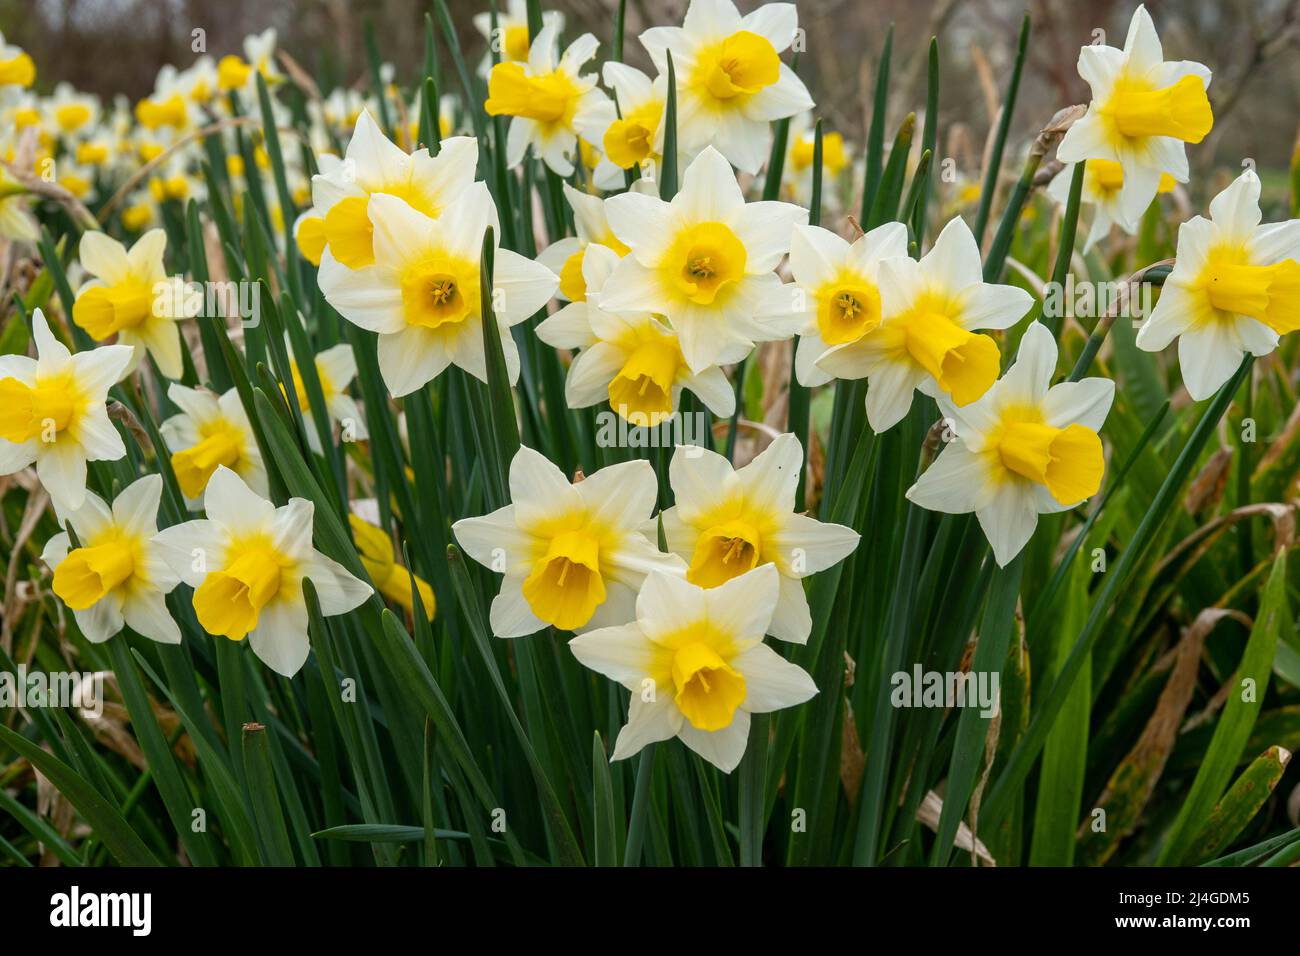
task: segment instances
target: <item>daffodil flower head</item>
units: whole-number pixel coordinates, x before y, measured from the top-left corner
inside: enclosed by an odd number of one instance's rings
[[[378,363],[386,385],[396,398],[425,385],[452,363],[485,382],[487,377],[483,338],[483,300],[480,275],[482,245],[487,229],[492,226],[494,239],[499,235],[496,209],[484,183],[475,183],[434,221],[398,198],[378,193],[371,197],[367,214],[374,226],[374,264],[353,271],[339,264],[329,249],[322,257],[318,283],[326,299],[347,320],[378,335]],[[540,309],[554,293],[559,281],[549,269],[512,251],[498,248],[493,259],[492,319],[498,323],[509,378],[513,384],[520,371],[518,350],[509,329]]]
[[[984,283],[978,245],[964,221],[956,217],[944,227],[930,252],[918,261],[905,256],[882,260],[878,268],[883,317],[877,328],[858,339],[832,347],[816,360],[816,366],[836,378],[869,378],[866,406],[869,424],[878,433],[889,429],[908,413],[914,389],[934,397],[947,396],[960,407],[979,399],[996,380],[1000,366],[1000,351],[995,339],[979,330],[1010,328],[1026,314],[1033,300],[1029,292],[1013,286]]]
[[[209,480],[219,467],[229,468],[260,494],[268,494],[267,473],[250,424],[235,389],[231,389],[219,397],[209,392],[174,383],[169,386],[168,397],[180,411],[162,423],[160,431],[171,453],[171,464],[179,485],[191,508],[197,510]]]
[[[146,350],[153,357],[163,375],[169,378],[179,378],[183,370],[180,332],[176,322],[184,316],[174,309],[171,295],[160,294],[160,284],[168,280],[163,260],[167,234],[161,229],[154,229],[141,236],[128,251],[124,245],[98,231],[85,232],[80,245],[80,262],[92,278],[81,287],[73,307],[72,320],[98,342],[116,335],[119,344],[132,346],[136,351],[136,361]]]
[[[1151,201],[1151,197],[1132,188],[1133,180],[1125,178],[1123,166],[1118,161],[1094,158],[1087,161],[1080,200],[1093,208],[1093,218],[1083,250],[1085,254],[1116,225],[1130,235],[1135,234],[1141,219]],[[1075,164],[1068,164],[1049,182],[1047,194],[1061,206],[1067,206]],[[1177,183],[1168,173],[1161,173],[1157,189],[1159,193],[1171,192]]]
[[[559,296],[573,303],[584,302],[587,296],[587,287],[584,278],[584,255],[588,245],[599,244],[616,253],[621,259],[630,249],[616,237],[610,225],[606,209],[606,200],[580,191],[565,182],[562,189],[573,212],[576,236],[563,238],[552,243],[538,255],[537,261],[559,276]],[[633,187],[638,193],[652,190],[653,184],[638,180]]]
[[[136,480],[119,494],[110,508],[100,497],[88,492],[81,506],[66,517],[76,534],[78,543],[74,548],[67,532],[56,533],[47,543],[41,557],[53,571],[53,592],[71,609],[86,639],[96,643],[105,641],[126,626],[144,636],[163,643],[176,644],[181,640],[180,630],[166,607],[165,597],[181,580],[169,567],[153,539],[157,532],[156,518],[163,482],[156,474]]]
[[[476,14],[473,19],[474,26],[489,43],[490,48],[481,65],[480,72],[483,76],[488,76],[493,65],[493,53],[497,54],[501,62],[527,63],[530,50],[530,39],[526,0],[508,0],[504,10],[498,12],[494,29],[492,13],[487,11]],[[565,20],[564,15],[556,11],[543,11],[543,27],[553,27],[557,36],[562,32]]]
[[[357,374],[356,360],[350,344],[340,343],[317,354],[313,361],[326,412],[331,422],[339,424],[345,430],[345,441],[363,441],[369,438],[366,423],[355,400],[346,390]],[[321,453],[320,438],[316,428],[309,392],[291,345],[286,341],[286,347],[291,357],[291,373],[294,393],[292,399],[298,406],[304,420],[309,446],[317,454]]]
[[[435,597],[430,585],[397,562],[392,540],[384,530],[370,523],[355,513],[350,513],[349,521],[360,559],[367,574],[384,597],[400,605],[409,613],[414,613],[414,595],[418,592],[423,612],[430,620],[434,617],[436,608]],[[412,579],[416,590],[412,591]]]
[[[1137,344],[1146,351],[1160,351],[1178,337],[1178,354],[1184,384],[1194,401],[1211,397],[1234,373],[1245,355],[1265,356],[1276,349],[1281,336],[1300,328],[1300,220],[1261,225],[1260,182],[1254,171],[1247,170],[1210,202],[1210,219],[1197,216],[1179,226],[1175,266],[1167,278],[1155,308],[1139,330]]]
[[[134,351],[126,345],[105,346],[74,354],[53,335],[41,310],[37,309],[32,315],[32,334],[38,358],[16,355],[0,356],[0,474],[12,474],[35,463],[37,475],[61,515],[79,509],[86,497],[87,461],[113,461],[126,456],[125,444],[107,416],[107,391],[127,372]]]
[[[682,388],[693,391],[715,415],[725,419],[735,412],[735,394],[723,371],[715,365],[695,374],[687,367],[677,334],[651,313],[613,313],[600,306],[602,292],[620,257],[604,245],[591,244],[581,251],[584,297],[565,306],[537,326],[538,338],[555,348],[581,350],[571,362],[566,379],[566,402],[570,408],[582,408],[608,401],[611,408],[634,426],[658,426],[676,412]]]
[[[839,236],[819,226],[796,225],[791,241],[790,269],[796,285],[804,295],[804,321],[796,352],[795,371],[799,382],[808,387],[824,384],[833,377],[815,364],[830,348],[857,341],[877,328],[883,317],[883,304],[879,287],[879,267],[882,260],[907,255],[907,229],[903,224],[895,222],[877,227],[851,244]]]
[[[618,264],[601,307],[611,312],[647,312],[663,316],[679,335],[686,363],[693,372],[742,360],[758,342],[786,339],[802,326],[802,317],[792,316],[792,287],[785,286],[774,271],[788,250],[793,227],[807,222],[807,210],[790,204],[770,201],[746,203],[729,162],[709,146],[685,170],[681,189],[669,203],[650,195],[631,191],[608,199],[605,207],[615,234],[632,251]]]
[[[657,183],[659,165],[662,159],[664,129],[662,121],[666,104],[666,75],[653,80],[641,71],[622,63],[611,61],[602,66],[602,78],[613,94],[613,100],[604,99],[585,112],[577,128],[584,143],[592,143],[601,155],[594,165],[592,180],[596,187],[609,191],[622,190],[626,172],[635,168],[647,179]]]
[[[811,615],[801,579],[837,564],[855,549],[860,536],[850,528],[794,513],[796,490],[805,458],[798,438],[788,433],[780,436],[748,464],[736,470],[725,457],[704,449],[679,447],[671,460],[669,475],[677,504],[661,514],[666,546],[688,562],[687,581],[711,589],[762,565],[772,564],[779,573],[779,598],[768,630],[775,638],[805,644],[811,631]]]
[[[1104,458],[1099,433],[1114,399],[1114,382],[1097,377],[1051,386],[1058,355],[1055,339],[1046,327],[1036,321],[1025,331],[1016,360],[1006,374],[977,401],[960,408],[943,396],[938,401],[954,437],[907,493],[908,499],[927,509],[955,514],[974,512],[992,548],[997,563],[1003,567],[1023,549],[1035,530],[1039,514],[1068,511],[1097,492],[1104,474]]]
[[[756,174],[767,157],[771,135],[770,122],[805,112],[815,106],[807,90],[794,71],[780,61],[780,54],[793,44],[798,28],[796,7],[790,3],[767,3],[742,18],[732,0],[691,0],[681,27],[652,27],[639,36],[659,73],[666,74],[668,54],[672,56],[678,87],[678,136],[683,148],[692,153],[711,144],[740,170]]]
[[[304,256],[319,264],[323,248],[328,248],[334,260],[350,269],[360,269],[375,262],[372,234],[375,228],[368,214],[369,197],[378,193],[398,198],[429,218],[438,218],[444,209],[466,192],[473,183],[478,154],[477,143],[472,137],[453,137],[443,141],[438,155],[432,157],[425,147],[408,154],[384,135],[368,110],[361,111],[343,160],[323,161],[320,172],[312,178],[313,209],[310,218],[322,220],[310,226]],[[303,239],[299,225],[300,248]]]
[[[608,99],[597,86],[595,74],[582,74],[581,69],[596,53],[599,43],[590,32],[578,37],[557,60],[558,26],[552,22],[546,24],[531,44],[526,62],[501,62],[492,68],[484,107],[489,116],[512,116],[506,144],[506,161],[511,168],[521,164],[529,147],[558,175],[566,177],[572,174],[579,129],[588,122],[588,114]]]
[[[809,674],[762,643],[779,601],[779,576],[774,566],[767,563],[709,590],[658,570],[648,576],[636,600],[633,622],[591,631],[570,640],[570,646],[579,662],[621,684],[631,692],[628,722],[619,733],[612,760],[627,759],[649,744],[674,737],[726,773],[737,767],[746,747],[751,714],[770,712],[803,703],[818,692]]]
[[[20,88],[28,88],[34,83],[36,75],[35,65],[30,55],[19,47],[6,42],[2,34],[0,34],[0,88],[14,86]]]
[[[1145,209],[1156,194],[1163,173],[1182,183],[1189,179],[1185,143],[1200,143],[1213,126],[1213,114],[1206,92],[1212,74],[1206,66],[1190,61],[1165,61],[1160,41],[1146,8],[1140,5],[1133,15],[1123,50],[1104,45],[1088,45],[1081,48],[1078,64],[1079,73],[1091,88],[1092,98],[1087,114],[1069,128],[1058,147],[1057,157],[1066,164],[1093,158],[1118,162],[1123,168],[1127,210]]]
[[[508,477],[512,503],[484,517],[462,519],[452,526],[458,543],[474,560],[506,576],[490,610],[490,622],[495,635],[505,638],[529,635],[549,625],[565,631],[624,622],[631,618],[635,595],[647,573],[657,568],[680,575],[685,568],[678,557],[661,553],[640,530],[656,506],[657,482],[652,468],[643,460],[608,466],[573,484],[543,455],[523,445],[512,460]]]
[[[220,466],[209,480],[202,499],[207,518],[186,522],[163,530],[156,538],[165,559],[182,581],[194,588],[193,605],[199,622],[208,633],[238,641],[249,638],[253,652],[277,673],[290,678],[302,667],[309,653],[303,579],[311,579],[324,616],[340,615],[356,608],[374,593],[370,586],[312,547],[314,506],[304,498],[292,498],[280,508],[251,490],[235,472]]]

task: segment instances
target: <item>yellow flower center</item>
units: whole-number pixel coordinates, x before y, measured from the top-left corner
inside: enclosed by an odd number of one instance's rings
[[[133,232],[140,232],[152,219],[152,209],[147,203],[138,203],[127,207],[122,214],[122,223],[127,230]]]
[[[861,280],[846,279],[832,285],[820,296],[817,317],[818,328],[822,338],[828,345],[839,345],[855,341],[878,326],[881,320],[881,301],[878,289],[873,285]]]
[[[1002,464],[1012,472],[1047,487],[1055,500],[1064,505],[1073,505],[1093,495],[1099,489],[1104,469],[1102,445],[1098,434],[1086,426],[1075,424],[1063,429],[1032,421],[1018,421],[1005,425],[995,446]]]
[[[188,114],[184,100],[179,94],[175,94],[165,100],[161,101],[146,99],[139,102],[136,107],[136,117],[145,128],[154,129],[167,126],[180,128],[186,124]]]
[[[218,85],[221,90],[226,91],[242,88],[248,80],[252,72],[252,67],[244,62],[240,57],[232,54],[223,57],[218,64]]]
[[[224,418],[218,418],[200,427],[201,440],[191,448],[177,452],[171,456],[171,464],[182,491],[188,499],[197,499],[202,494],[211,476],[219,466],[233,468],[243,455],[246,441],[244,431],[234,423]]]
[[[564,123],[568,125],[572,119],[581,90],[566,74],[557,71],[530,77],[522,64],[506,62],[494,66],[489,77],[489,95],[484,105],[489,115],[508,115],[525,117],[546,124]]]
[[[1213,115],[1204,84],[1200,78],[1188,75],[1169,87],[1157,89],[1142,81],[1126,77],[1117,82],[1109,99],[1098,111],[1111,120],[1118,135],[1132,139],[1154,136],[1172,137],[1190,143],[1199,143],[1209,132],[1213,124]]]
[[[84,142],[78,145],[76,151],[76,162],[87,165],[98,165],[107,161],[109,157],[109,148],[99,143]]]
[[[153,315],[153,291],[149,285],[135,280],[116,285],[91,287],[75,301],[73,309],[73,321],[97,341],[101,341],[122,330],[136,328]]]
[[[725,101],[754,94],[779,81],[780,59],[770,41],[759,35],[742,29],[699,54],[693,78],[694,82],[705,89],[717,100]]]
[[[479,279],[477,267],[473,263],[440,254],[436,254],[409,265],[403,272],[400,281],[404,317],[408,324],[434,329],[447,325],[459,323],[479,312]]]
[[[834,175],[841,171],[847,163],[847,159],[841,134],[833,132],[823,135],[823,154],[822,161],[824,171]],[[801,173],[810,169],[814,161],[815,141],[814,136],[803,136],[795,143],[791,150],[791,168],[796,173]]]
[[[950,395],[957,405],[963,406],[980,398],[996,380],[1000,369],[1000,353],[996,342],[988,335],[968,332],[941,312],[929,309],[922,305],[901,318],[903,345],[908,355],[934,378],[941,390]]]
[[[36,73],[34,63],[28,53],[20,51],[17,55],[9,59],[0,61],[0,86],[15,85],[25,88],[31,86],[34,81]]]
[[[324,218],[323,228],[325,239],[334,258],[349,269],[359,269],[374,263],[373,240],[373,226],[368,215],[368,196],[355,196],[342,199],[331,207]]]
[[[224,570],[209,573],[194,594],[193,603],[199,622],[208,633],[239,641],[256,627],[260,611],[279,593],[282,583],[282,557],[265,535],[257,535],[248,539],[230,543],[226,556],[227,564]]]
[[[314,266],[319,266],[323,252],[327,243],[327,236],[324,217],[314,216],[308,216],[300,221],[296,235],[296,243],[300,252],[306,260]]]
[[[762,548],[761,533],[753,524],[742,519],[735,519],[709,528],[698,538],[687,573],[687,580],[700,587],[713,588],[753,569],[760,563]]]
[[[675,690],[675,703],[686,719],[698,729],[710,732],[720,730],[730,725],[736,711],[746,698],[747,690],[744,676],[732,667],[708,644],[702,641],[691,641],[680,646],[672,656],[671,675]]]
[[[38,439],[46,443],[54,443],[59,436],[74,424],[79,406],[85,402],[71,371],[35,379],[34,387],[13,378],[0,379],[0,437],[16,444]]]
[[[610,160],[621,168],[628,169],[639,164],[653,155],[654,140],[662,110],[662,104],[656,100],[652,100],[633,110],[628,111],[621,119],[616,119],[607,130],[603,139],[604,150]]]
[[[91,109],[83,103],[74,102],[62,104],[54,109],[55,120],[64,132],[70,133],[76,131],[91,119]]]
[[[1221,249],[1211,251],[1198,281],[1214,309],[1233,315],[1243,315],[1260,321],[1281,335],[1300,328],[1300,264],[1290,258],[1268,266],[1249,264],[1244,249]]]
[[[673,386],[680,371],[686,365],[679,344],[675,336],[647,328],[619,371],[607,388],[611,407],[630,423],[638,426],[655,427],[673,413]]]
[[[711,304],[729,286],[737,282],[744,276],[747,257],[746,248],[727,225],[719,222],[703,222],[687,228],[678,236],[665,261],[677,288],[687,299],[698,304]]]
[[[529,30],[527,24],[516,24],[506,28],[504,32],[504,51],[505,59],[512,61],[524,61],[528,58],[530,47]]]
[[[110,592],[128,580],[137,568],[137,545],[130,537],[114,529],[94,544],[78,548],[70,552],[56,569],[53,578],[53,590],[70,609],[84,610],[94,605]]]
[[[589,530],[580,529],[560,533],[551,539],[547,552],[535,565],[522,586],[522,592],[534,614],[542,620],[562,630],[572,630],[587,623],[596,609],[605,599],[606,591],[599,563],[599,541]]]
[[[580,302],[586,300],[586,285],[582,270],[585,253],[585,247],[570,255],[561,268],[559,288],[561,294],[571,302]]]

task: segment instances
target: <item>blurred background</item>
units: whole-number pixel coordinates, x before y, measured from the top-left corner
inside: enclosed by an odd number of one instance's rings
[[[805,0],[797,5],[808,48],[798,67],[828,124],[852,143],[861,143],[878,52],[888,23],[896,24],[891,126],[924,101],[924,53],[929,36],[939,35],[942,72],[940,129],[943,154],[955,158],[957,175],[974,173],[995,104],[1001,100],[1021,18],[1027,9],[1035,25],[1012,140],[1023,144],[1059,107],[1087,100],[1087,88],[1075,70],[1078,48],[1105,32],[1105,41],[1119,47],[1136,4],[1128,0],[917,0]],[[208,53],[239,52],[243,36],[274,26],[281,45],[326,88],[339,84],[365,88],[368,82],[361,23],[374,19],[382,57],[394,65],[396,81],[405,86],[415,82],[421,62],[426,0],[0,0],[0,32],[32,54],[38,66],[37,90],[47,94],[60,79],[105,97],[121,92],[134,100],[150,93],[158,70],[165,62],[187,65],[193,58],[194,30],[202,30]],[[1197,59],[1215,70],[1210,93],[1217,120],[1208,142],[1189,151],[1194,167],[1238,167],[1243,157],[1254,158],[1267,185],[1283,176],[1296,146],[1300,107],[1300,0],[1152,0],[1148,4],[1170,59]],[[634,37],[647,25],[680,24],[687,0],[628,0],[627,60],[646,68],[649,62]],[[617,0],[553,0],[543,6],[566,13],[566,38],[588,30],[608,42]],[[469,62],[477,62],[486,45],[471,18],[488,7],[486,0],[448,0]],[[759,5],[755,0],[739,0],[742,13]],[[455,88],[447,75],[443,90]]]

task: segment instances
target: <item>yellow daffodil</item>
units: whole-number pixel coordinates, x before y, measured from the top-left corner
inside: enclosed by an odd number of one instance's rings
[[[670,202],[635,191],[611,197],[605,205],[614,234],[632,250],[618,265],[602,298],[602,307],[616,313],[648,312],[664,316],[679,336],[686,363],[694,372],[743,360],[758,342],[788,338],[802,323],[791,319],[791,288],[784,285],[774,271],[788,250],[793,227],[807,222],[807,210],[783,202],[746,202],[729,163],[721,154],[709,146],[685,170],[681,189]]]
[[[735,470],[725,457],[704,449],[679,447],[671,460],[669,475],[677,504],[661,514],[667,547],[688,562],[687,581],[711,589],[761,565],[772,564],[779,573],[779,596],[768,632],[782,640],[805,644],[811,631],[811,616],[801,580],[840,562],[856,548],[860,536],[853,529],[794,513],[796,491],[804,460],[800,441],[789,432],[778,437],[746,466]]]
[[[950,396],[958,406],[969,404],[983,395],[998,377],[1001,351],[993,338],[977,330],[1009,328],[1023,317],[1034,301],[1030,293],[1015,286],[984,283],[979,250],[969,227],[959,218],[952,219],[942,231],[931,250],[918,261],[905,256],[882,260],[878,271],[883,314],[879,327],[855,341],[831,347],[815,364],[835,378],[869,378],[866,407],[870,427],[878,433],[889,429],[908,413],[914,389],[933,397]]]
[[[456,539],[470,557],[506,577],[489,613],[492,630],[500,638],[530,635],[550,625],[565,631],[625,622],[632,617],[636,592],[649,572],[658,569],[680,575],[685,568],[678,557],[661,553],[640,530],[656,506],[657,484],[652,467],[642,460],[608,466],[573,484],[543,454],[523,446],[510,464],[509,483],[512,503],[488,515],[460,520],[452,526]]]
[[[544,27],[532,42],[526,63],[502,62],[493,67],[489,77],[488,97],[483,106],[490,116],[512,116],[506,146],[506,162],[512,168],[522,163],[528,147],[558,175],[566,177],[574,172],[573,162],[580,128],[585,125],[591,112],[608,99],[596,85],[594,74],[581,74],[582,67],[595,55],[599,44],[591,33],[584,34],[574,41],[557,60],[558,26],[554,22]]]
[[[220,466],[209,481],[202,497],[206,519],[192,520],[163,530],[155,538],[172,570],[194,590],[193,605],[200,625],[210,634],[238,641],[248,637],[254,654],[277,673],[290,678],[299,671],[309,655],[308,620],[302,582],[311,579],[324,616],[340,615],[356,608],[374,592],[370,586],[312,547],[314,505],[306,499],[292,498],[281,508],[252,491],[236,473]]]
[[[1189,172],[1184,143],[1200,143],[1214,125],[1212,111],[1206,92],[1211,76],[1208,67],[1192,61],[1166,61],[1150,15],[1141,4],[1133,15],[1123,50],[1100,44],[1081,47],[1077,70],[1091,88],[1092,98],[1086,114],[1069,128],[1058,147],[1057,158],[1066,163],[1095,159],[1117,161],[1123,168],[1128,210],[1145,209],[1156,195],[1162,175],[1166,173],[1179,182],[1187,182]]]
[[[136,351],[136,362],[147,349],[164,376],[174,379],[181,377],[183,367],[180,331],[176,321],[181,318],[171,306],[171,296],[158,294],[167,277],[163,259],[166,243],[166,232],[155,228],[137,240],[128,252],[125,246],[100,231],[88,231],[83,236],[79,250],[81,265],[92,278],[80,288],[73,309],[73,321],[98,342],[116,335],[119,344],[132,346]]]
[[[414,597],[411,584],[413,576],[424,613],[430,620],[434,617],[436,608],[435,597],[429,584],[396,562],[395,551],[391,538],[384,531],[355,514],[350,514],[349,518],[352,531],[362,563],[368,575],[383,596],[401,606],[409,613],[414,613]]]
[[[1099,377],[1051,386],[1058,355],[1055,339],[1047,328],[1035,321],[1024,334],[1016,361],[1002,378],[977,401],[960,408],[942,395],[937,402],[955,437],[907,493],[908,499],[926,509],[956,514],[975,512],[1000,567],[1019,554],[1034,532],[1039,515],[1070,510],[1097,492],[1104,473],[1104,455],[1099,433],[1114,399],[1114,382]]]
[[[32,335],[37,353],[36,360],[22,355],[0,355],[0,475],[9,475],[35,463],[37,476],[61,514],[68,514],[81,506],[86,496],[87,461],[113,461],[126,456],[125,444],[107,416],[107,391],[126,373],[134,352],[125,345],[111,345],[73,354],[53,334],[39,308],[32,315]]]
[[[804,322],[796,351],[795,370],[799,382],[808,387],[824,384],[833,377],[815,364],[830,348],[855,342],[876,329],[882,321],[883,309],[879,283],[880,261],[907,255],[907,227],[895,221],[878,227],[851,244],[839,236],[822,227],[802,225],[795,227],[790,248],[790,271],[802,296]]]
[[[811,109],[814,104],[804,84],[790,68],[780,61],[780,54],[791,46],[798,28],[796,7],[791,3],[767,3],[742,18],[732,0],[691,0],[681,27],[651,27],[639,36],[660,75],[667,73],[667,54],[671,51],[677,83],[678,133],[680,147],[691,154],[711,144],[740,170],[756,174],[768,157],[771,139],[771,122]]]
[[[1300,329],[1300,220],[1261,225],[1260,182],[1254,171],[1247,170],[1210,202],[1210,219],[1197,216],[1179,226],[1176,262],[1162,289],[1159,300],[1138,333],[1137,344],[1146,351],[1161,351],[1177,337],[1181,373],[1189,395],[1197,402],[1210,397],[1233,375],[1246,353],[1262,357],[1276,350],[1281,336]]]
[[[67,532],[59,532],[47,542],[41,558],[53,571],[53,592],[71,609],[85,638],[98,644],[118,633],[124,625],[149,639],[170,644],[180,644],[181,632],[166,607],[165,596],[181,581],[165,560],[153,538],[157,534],[156,517],[163,485],[159,475],[149,475],[134,482],[119,494],[110,508],[100,497],[88,492],[82,505],[67,516],[79,543],[74,548]]]
[[[811,676],[763,643],[779,601],[779,577],[774,566],[767,563],[710,590],[657,570],[649,575],[636,600],[633,622],[594,630],[571,639],[570,648],[581,663],[623,685],[631,694],[628,721],[618,735],[612,760],[626,759],[651,743],[675,737],[706,760],[728,773],[739,764],[747,745],[751,713],[766,713],[803,703],[818,692]]]
[[[323,254],[318,281],[326,300],[347,320],[378,335],[378,361],[383,378],[394,397],[405,396],[437,376],[452,363],[485,382],[487,375],[483,343],[480,263],[483,239],[490,225],[499,237],[495,207],[484,183],[474,183],[459,200],[444,209],[438,219],[431,219],[394,196],[378,193],[371,197],[365,213],[373,224],[374,264],[358,269],[347,269],[334,258],[331,247]],[[542,265],[499,247],[495,254],[493,303],[510,381],[515,382],[520,370],[518,350],[509,329],[541,308],[556,290],[558,278]]]
[[[171,453],[171,464],[181,489],[192,509],[196,509],[210,478],[219,467],[228,467],[259,494],[268,494],[268,481],[264,463],[249,422],[234,388],[219,397],[209,392],[174,383],[169,386],[168,397],[181,411],[161,424],[161,433]]]

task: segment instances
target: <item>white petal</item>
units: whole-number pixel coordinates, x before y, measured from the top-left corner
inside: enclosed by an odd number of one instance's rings
[[[745,246],[747,254],[746,270],[751,273],[765,272],[775,269],[790,248],[794,228],[807,225],[808,210],[789,203],[768,201],[748,203],[738,217],[736,230],[737,236]]]
[[[154,589],[148,589],[127,595],[123,600],[122,612],[125,622],[131,629],[145,637],[165,644],[178,644],[182,641],[180,629],[168,610],[162,592]]]
[[[249,636],[251,647],[256,656],[275,672],[291,679],[301,668],[309,656],[310,648],[307,631],[308,627],[308,618],[305,604],[300,600],[281,599],[272,602],[260,610],[256,626]]]
[[[157,531],[156,520],[163,484],[160,475],[148,475],[135,481],[120,493],[112,504],[112,517],[114,522],[124,530],[134,535],[152,536]]]
[[[1007,482],[988,504],[977,511],[977,518],[989,541],[997,564],[1002,568],[1021,551],[1031,538],[1037,524],[1037,515],[1032,494],[1026,494],[1021,482]]]
[[[415,391],[439,375],[452,361],[444,337],[425,327],[410,325],[395,334],[380,334],[377,344],[377,358],[384,382],[394,397],[401,397]]]
[[[353,575],[341,564],[317,551],[313,551],[308,559],[303,562],[303,573],[312,581],[320,601],[321,613],[325,616],[344,614],[360,606],[374,593],[370,586]]]
[[[521,529],[529,529],[544,523],[557,514],[582,508],[583,497],[561,470],[541,453],[522,444],[510,463],[509,484],[511,500],[516,508],[516,522]]]
[[[643,701],[639,691],[633,693],[630,702],[628,722],[619,732],[611,760],[622,760],[634,755],[647,745],[668,739],[676,735],[683,722],[682,715],[675,705],[670,688],[665,688],[660,692],[656,690],[654,700],[647,702]]]
[[[499,293],[494,298],[494,307],[507,325],[514,325],[541,309],[557,290],[559,281],[558,276],[542,264],[505,249],[501,249],[496,252],[493,275],[494,292]]]
[[[225,530],[233,534],[244,534],[269,528],[274,520],[276,510],[273,503],[254,492],[240,476],[225,466],[219,466],[208,481],[203,498],[204,509],[209,519]]]
[[[798,482],[804,462],[803,449],[797,437],[790,432],[781,435],[749,463],[736,473],[744,492],[747,505],[769,513],[786,514],[793,511]]]
[[[747,695],[742,707],[752,713],[766,713],[797,705],[811,699],[818,691],[810,675],[799,666],[787,661],[767,645],[759,644],[746,650],[731,661],[731,665],[744,675]]]
[[[968,450],[958,440],[947,445],[906,494],[910,501],[928,510],[952,514],[962,514],[977,510],[989,504],[996,488],[990,483],[987,465],[979,455]]]
[[[500,638],[512,638],[530,635],[546,628],[547,624],[535,616],[522,593],[523,575],[508,575],[503,582],[500,591],[492,603],[490,610],[490,624],[493,634]]]
[[[704,592],[709,619],[723,631],[738,641],[760,641],[769,628],[779,597],[779,572],[774,564],[765,564]]]
[[[78,251],[79,258],[86,271],[100,279],[107,285],[118,285],[130,277],[131,265],[125,247],[102,231],[92,230],[84,233]]]
[[[748,711],[739,708],[735,713],[731,724],[721,730],[710,732],[700,730],[684,720],[677,735],[692,750],[724,772],[729,773],[739,764],[744,753],[749,732],[750,716]]]
[[[1101,430],[1113,402],[1115,391],[1115,383],[1108,379],[1094,377],[1077,382],[1068,382],[1059,384],[1050,389],[1041,406],[1046,423],[1054,427],[1063,428],[1071,424],[1080,424],[1095,431]]]
[[[624,625],[593,630],[571,639],[568,644],[577,660],[585,666],[625,686],[636,695],[641,681],[649,674],[653,660],[653,647],[635,622]]]

